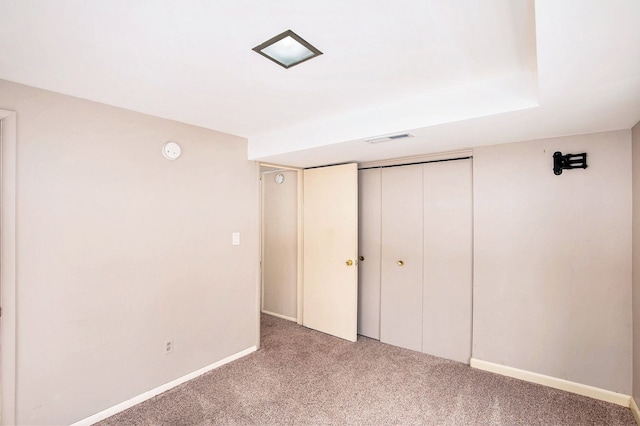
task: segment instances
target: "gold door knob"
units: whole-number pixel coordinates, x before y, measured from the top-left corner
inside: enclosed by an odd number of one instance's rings
[[[359,260],[362,261],[366,260],[365,259],[364,256],[359,256]]]
[[[346,266],[352,266],[353,264],[353,260],[350,259],[345,262],[346,264]]]
[[[397,261],[397,265],[401,267],[404,266],[404,262],[402,260],[398,260],[400,261]]]

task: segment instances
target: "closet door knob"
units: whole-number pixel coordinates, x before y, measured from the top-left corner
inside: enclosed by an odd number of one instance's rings
[[[346,266],[352,266],[353,264],[353,260],[350,259],[345,262]]]
[[[400,267],[404,266],[404,262],[402,260],[398,260],[400,261],[397,261],[397,265]]]

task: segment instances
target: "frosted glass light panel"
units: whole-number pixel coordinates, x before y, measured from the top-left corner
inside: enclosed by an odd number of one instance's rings
[[[289,68],[317,56],[323,54],[319,50],[307,42],[292,31],[288,30],[252,49],[253,50],[285,68]]]

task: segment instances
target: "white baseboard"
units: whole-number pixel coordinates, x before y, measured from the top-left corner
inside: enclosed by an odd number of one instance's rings
[[[471,367],[518,379],[581,395],[627,407],[630,407],[630,396],[599,388],[541,374],[493,363],[472,358],[470,362]]]
[[[130,399],[77,422],[74,423],[70,426],[88,426],[98,422],[134,406],[164,392],[221,366],[250,354],[257,350],[256,345],[249,348],[186,375]]]
[[[640,426],[640,410],[634,398],[632,397],[630,401],[630,408],[637,424]]]
[[[260,311],[265,314],[269,315],[283,319],[295,322],[297,322],[297,318],[295,318],[279,314],[264,310]]]

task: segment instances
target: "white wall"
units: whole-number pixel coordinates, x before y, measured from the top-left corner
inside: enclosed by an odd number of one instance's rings
[[[632,129],[633,171],[633,393],[636,403],[640,405],[640,122]]]
[[[247,140],[236,137],[0,80],[0,108],[17,111],[17,396],[17,424],[70,424],[256,344],[258,229],[258,199],[256,165],[247,160]],[[161,154],[161,145],[170,139],[179,142],[184,153],[177,161],[168,161]],[[241,232],[241,246],[231,246],[231,232]],[[164,355],[164,341],[173,338],[174,352]]]
[[[631,248],[632,193],[631,186],[631,132],[619,131],[492,146],[474,149],[474,358],[560,378],[625,394],[631,394],[632,361]],[[552,171],[554,150],[566,153],[588,152],[588,168],[584,170],[568,170],[558,177]]]

